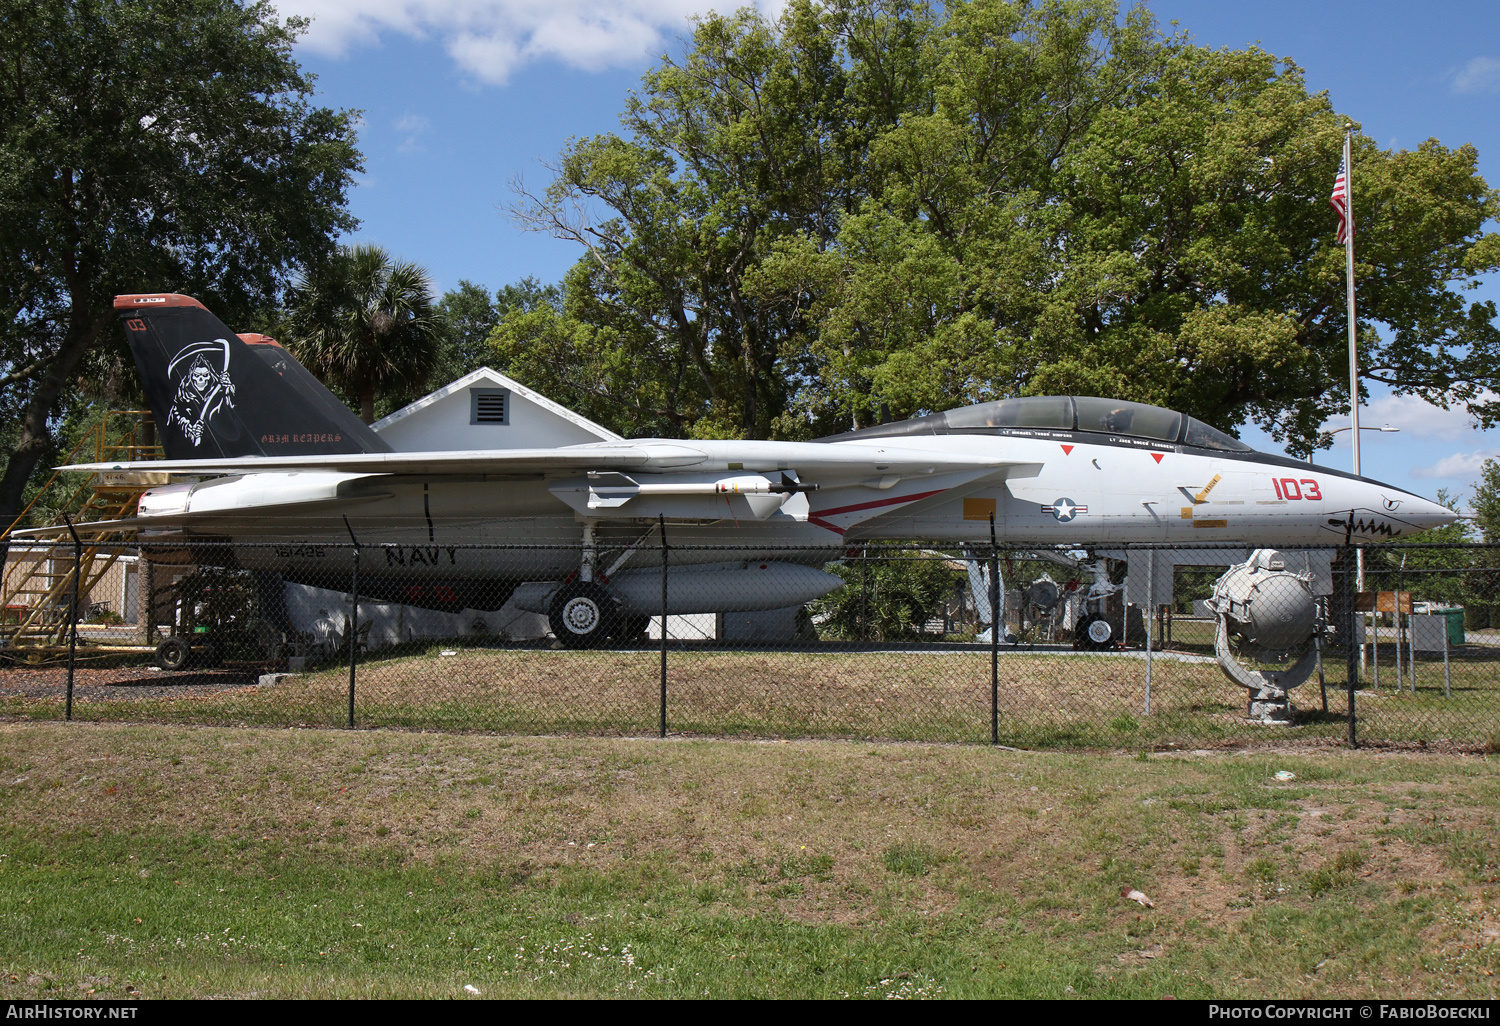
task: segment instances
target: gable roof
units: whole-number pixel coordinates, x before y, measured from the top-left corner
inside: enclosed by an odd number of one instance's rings
[[[413,416],[418,416],[441,400],[472,387],[498,387],[507,389],[514,395],[566,421],[604,441],[620,441],[621,436],[556,403],[503,374],[488,367],[482,367],[438,389],[379,420],[371,427],[377,432]]]

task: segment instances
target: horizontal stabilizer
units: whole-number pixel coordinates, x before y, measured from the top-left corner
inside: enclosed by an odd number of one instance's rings
[[[93,539],[112,534],[132,535],[145,528],[155,526],[152,521],[135,518],[77,523],[73,527],[80,539]],[[68,526],[55,524],[42,527],[18,529],[10,533],[10,537],[19,541],[33,540],[70,541],[72,537]]]

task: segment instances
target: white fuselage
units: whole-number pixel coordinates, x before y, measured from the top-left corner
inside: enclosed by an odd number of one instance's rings
[[[1451,522],[1454,514],[1434,502],[1379,483],[1289,461],[1206,454],[1157,443],[1090,444],[1069,433],[1062,440],[951,434],[936,440],[955,452],[981,452],[1003,443],[1008,455],[1038,468],[1033,476],[1015,474],[957,495],[941,494],[885,514],[851,531],[857,537],[919,537],[951,541],[986,540],[992,503],[998,540],[1029,545],[1116,543],[1247,543],[1256,546],[1342,544],[1348,529],[1355,540],[1392,539]],[[887,446],[935,444],[932,438],[884,439]]]
[[[1080,440],[1076,431],[1047,437],[983,434],[880,438],[875,444],[902,472],[885,474],[865,461],[842,477],[836,467],[801,478],[818,490],[780,495],[752,506],[741,494],[716,494],[702,483],[797,471],[796,455],[808,452],[807,443],[635,441],[702,455],[668,472],[635,472],[612,492],[602,484],[611,475],[503,477],[329,472],[255,473],[151,490],[142,503],[142,518],[161,516],[167,533],[230,539],[242,566],[304,575],[347,568],[351,529],[364,547],[364,571],[437,581],[468,579],[558,580],[578,570],[581,525],[592,524],[601,569],[635,546],[621,566],[631,570],[660,563],[659,518],[665,519],[674,564],[770,559],[822,563],[856,540],[907,540],[984,544],[994,535],[1001,543],[1034,546],[1182,542],[1283,546],[1394,538],[1452,521],[1452,512],[1417,496],[1374,482],[1270,457],[1220,455],[1162,443]],[[978,469],[915,468],[911,455],[938,452],[995,464]],[[836,461],[844,442],[818,447]]]

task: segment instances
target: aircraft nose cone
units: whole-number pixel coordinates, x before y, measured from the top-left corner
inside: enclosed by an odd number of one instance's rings
[[[1401,492],[1383,498],[1383,503],[1392,516],[1410,524],[1418,530],[1428,530],[1448,525],[1457,521],[1459,517],[1453,511],[1433,501],[1408,493]]]

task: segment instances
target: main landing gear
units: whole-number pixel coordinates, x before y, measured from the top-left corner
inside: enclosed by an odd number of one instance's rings
[[[589,648],[596,647],[615,634],[624,619],[620,614],[618,602],[603,585],[593,581],[575,580],[562,585],[552,599],[549,610],[549,624],[556,640],[566,648]]]
[[[601,574],[597,567],[598,549],[595,538],[595,523],[585,521],[582,525],[582,559],[578,574],[558,587],[548,606],[549,625],[555,639],[564,647],[574,649],[597,648],[611,640],[622,642],[636,641],[646,635],[650,617],[624,615],[619,600],[607,585],[608,577],[618,571],[652,534],[650,530],[633,543]]]

